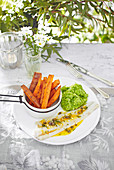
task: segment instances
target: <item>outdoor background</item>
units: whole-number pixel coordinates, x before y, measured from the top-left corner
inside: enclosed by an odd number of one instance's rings
[[[42,57],[47,60],[50,58],[52,53],[57,53],[55,54],[60,55],[58,51],[59,48],[56,43],[80,43],[114,43],[114,4],[112,0],[96,1],[84,0],[86,1],[80,0],[41,0],[0,0],[0,27],[1,33],[6,32],[18,32],[18,33],[26,43],[27,37],[31,43],[35,42],[38,47],[42,52]],[[44,55],[45,50],[47,53],[47,55]]]

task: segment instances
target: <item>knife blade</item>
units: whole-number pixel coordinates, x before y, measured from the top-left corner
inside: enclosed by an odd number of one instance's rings
[[[65,65],[69,64],[73,67],[78,71],[87,75],[100,81],[112,87],[114,87],[114,83],[108,80],[107,80],[95,75],[96,74],[91,73],[86,69],[81,66],[80,66],[68,61],[61,58],[57,58],[57,61],[61,62],[67,64]]]

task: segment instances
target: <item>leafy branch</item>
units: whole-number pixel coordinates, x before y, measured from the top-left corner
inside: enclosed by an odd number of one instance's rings
[[[47,61],[51,56],[54,51],[60,58],[60,55],[56,48],[55,43],[61,43],[64,39],[68,39],[74,36],[80,42],[86,42],[87,40],[91,42],[95,41],[108,42],[113,42],[114,36],[113,37],[114,25],[114,19],[113,2],[110,0],[99,1],[91,0],[42,0],[44,1],[38,0],[31,0],[31,2],[28,0],[23,0],[17,5],[17,0],[14,0],[14,4],[13,6],[6,0],[7,4],[5,10],[3,7],[3,2],[1,2],[0,9],[1,13],[0,20],[0,26],[1,32],[10,31],[20,31],[24,27],[31,27],[32,33],[31,37],[36,34],[46,36],[48,40],[45,41],[45,45],[41,47],[43,53],[42,55]],[[92,34],[92,39],[86,36],[87,31]],[[47,52],[47,55],[44,55],[45,51]],[[96,26],[98,28],[95,30]],[[53,31],[56,30],[56,33]],[[51,39],[51,44],[50,42]],[[18,9],[17,8],[18,5]]]

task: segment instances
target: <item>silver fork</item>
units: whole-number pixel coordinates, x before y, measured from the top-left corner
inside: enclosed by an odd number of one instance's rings
[[[80,79],[82,79],[86,81],[96,89],[104,98],[109,98],[109,95],[105,92],[99,88],[97,87],[88,80],[74,68],[72,65],[68,64],[67,63],[67,67],[70,72],[76,77]]]

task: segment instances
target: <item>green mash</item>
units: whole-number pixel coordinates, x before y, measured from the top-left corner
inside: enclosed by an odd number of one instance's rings
[[[60,89],[62,90],[62,95],[61,106],[65,111],[69,111],[74,110],[85,104],[87,100],[88,96],[88,95],[84,90],[82,86],[83,85],[77,84],[75,82],[75,84],[69,87],[64,86]]]

